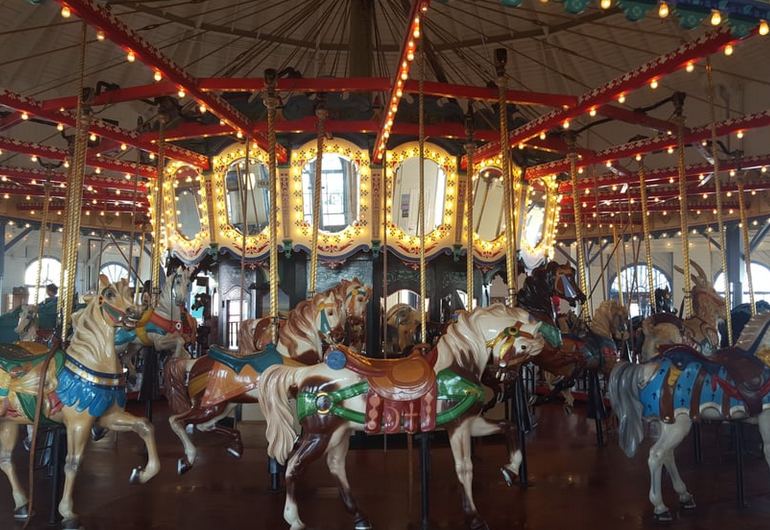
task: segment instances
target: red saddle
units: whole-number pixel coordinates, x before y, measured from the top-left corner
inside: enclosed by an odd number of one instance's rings
[[[373,359],[354,352],[344,347],[338,347],[346,356],[346,367],[367,379],[369,390],[366,397],[366,417],[364,426],[367,433],[379,433],[383,428],[386,433],[395,433],[401,430],[412,433],[417,432],[419,418],[419,431],[430,431],[435,429],[437,392],[434,367],[437,357],[436,348],[429,345],[415,345],[408,357],[396,359]]]

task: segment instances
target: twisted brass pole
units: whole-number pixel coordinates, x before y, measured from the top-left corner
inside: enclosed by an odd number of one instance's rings
[[[509,305],[515,305],[517,289],[517,264],[515,236],[515,224],[513,211],[516,206],[514,202],[514,192],[510,164],[508,144],[507,101],[507,80],[506,76],[507,50],[499,47],[495,52],[495,64],[497,77],[498,95],[501,169],[503,178],[504,198],[506,261],[506,269],[508,288],[508,297],[507,301]]]
[[[645,249],[645,253],[647,268],[647,273],[650,307],[650,311],[654,313],[656,306],[656,299],[653,269],[653,260],[650,237],[650,229],[649,214],[646,183],[646,170],[643,160],[639,160],[639,172],[640,194],[642,217],[642,225]]]
[[[616,274],[618,285],[618,300],[620,304],[624,306],[624,296],[623,291],[621,261],[620,254],[618,251],[619,246],[621,243],[618,236],[617,226],[614,222],[612,226],[613,244],[614,248],[613,253],[615,258]]]
[[[577,160],[577,154],[575,148],[575,136],[571,133],[568,137],[570,173],[572,192],[574,221],[576,238],[579,288],[584,292],[588,292],[589,286],[587,285],[586,270],[586,265],[582,227],[582,205],[580,201],[578,183]],[[590,314],[585,316],[590,319]]]
[[[689,318],[693,313],[692,300],[691,296],[692,290],[690,267],[688,208],[688,201],[686,185],[685,158],[684,127],[684,116],[680,105],[677,109],[677,115],[676,119],[677,127],[678,161],[678,176],[679,180],[678,184],[679,198],[680,226],[682,245],[683,267],[684,299],[684,313],[683,318]]]
[[[42,218],[39,233],[38,260],[38,264],[36,274],[36,283],[34,297],[34,305],[39,304],[39,293],[41,286],[42,276],[43,260],[45,253],[45,247],[48,225],[50,194],[51,185],[50,176],[46,178],[44,186],[44,200]]]
[[[269,231],[270,237],[269,260],[270,310],[273,326],[273,343],[277,342],[278,336],[278,239],[277,225],[278,221],[277,208],[278,193],[277,186],[276,134],[275,127],[275,121],[278,98],[276,92],[276,72],[269,69],[266,73],[266,89],[264,100],[267,111],[268,147],[269,188],[270,214]]]
[[[311,253],[310,264],[310,273],[308,293],[308,298],[313,298],[317,290],[318,262],[318,239],[322,215],[321,208],[322,182],[322,162],[324,149],[325,131],[325,121],[328,116],[328,112],[320,99],[316,110],[317,126],[316,162],[313,188]]]
[[[419,310],[421,326],[421,343],[427,343],[427,319],[425,302],[427,295],[425,248],[425,179],[424,171],[425,153],[425,122],[424,95],[424,81],[425,67],[424,47],[421,43],[419,60],[420,72],[418,86],[418,133],[419,155],[419,190],[418,213],[418,225],[420,249],[419,261],[420,271],[420,306]]]
[[[165,120],[161,117],[157,144],[158,148],[157,161],[157,173],[154,191],[154,209],[153,242],[151,258],[151,287],[152,291],[151,302],[152,307],[157,307],[160,297],[160,273],[162,258],[162,246],[161,237],[163,224],[162,222],[165,175],[165,142],[164,138]]]
[[[748,289],[751,307],[751,315],[756,316],[757,312],[751,267],[751,247],[750,243],[748,222],[745,201],[745,184],[742,177],[738,182],[738,194],[741,226],[744,250],[744,258]]]
[[[717,141],[716,116],[714,100],[713,69],[709,58],[707,58],[706,68],[709,93],[709,100],[711,124],[711,145],[714,171],[713,175],[715,191],[719,237],[721,248],[721,262],[725,280],[724,306],[725,314],[725,321],[729,345],[733,345],[733,332],[731,315],[730,314],[732,305],[727,264],[727,255],[726,238],[723,214],[723,208],[721,188],[721,180]]]
[[[245,281],[245,270],[246,258],[247,240],[249,233],[248,204],[248,191],[251,183],[250,178],[250,136],[246,135],[244,172],[243,176],[240,180],[241,184],[241,216],[243,220],[241,234],[241,244],[242,248],[241,252],[240,271],[240,307],[241,321],[245,320],[246,316],[244,310],[244,302],[246,290]],[[256,218],[256,208],[255,210],[255,220]]]
[[[467,247],[466,258],[466,269],[467,299],[466,310],[473,310],[474,290],[474,212],[474,206],[473,202],[474,198],[473,187],[474,167],[473,158],[475,150],[475,146],[473,142],[473,126],[472,115],[466,116],[466,140],[465,149],[467,161],[467,171],[465,196],[466,242]]]

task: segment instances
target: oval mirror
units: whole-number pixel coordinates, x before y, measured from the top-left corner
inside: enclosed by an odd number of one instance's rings
[[[481,240],[492,241],[498,238],[503,232],[505,227],[504,206],[504,193],[502,173],[501,169],[494,167],[483,168],[476,176],[473,190],[474,194],[473,207],[474,231]]]
[[[248,235],[257,235],[268,226],[270,205],[269,196],[269,180],[268,169],[266,165],[255,160],[250,160],[247,176],[245,157],[232,162],[228,167],[225,177],[226,207],[229,222],[233,228],[242,234],[245,225]]]
[[[546,205],[547,203],[547,194],[544,190],[532,188],[531,187],[527,202],[522,236],[530,249],[536,249],[544,239],[545,233]]]
[[[201,217],[201,198],[200,194],[201,184],[201,179],[197,170],[189,166],[180,166],[174,174],[175,222],[177,231],[183,238],[189,241],[193,240],[202,230]]]
[[[336,153],[323,153],[322,158],[321,197],[320,211],[321,215],[320,230],[331,233],[340,232],[359,218],[360,173],[357,164],[350,159]],[[303,208],[305,221],[312,226],[313,220],[313,208],[314,188],[317,158],[306,162],[302,169]]]
[[[419,220],[418,214],[419,194],[419,157],[406,158],[396,169],[393,186],[392,222],[407,234],[411,236],[419,236],[418,226]],[[425,206],[425,235],[429,234],[442,224],[445,201],[446,177],[444,170],[437,162],[424,158]]]

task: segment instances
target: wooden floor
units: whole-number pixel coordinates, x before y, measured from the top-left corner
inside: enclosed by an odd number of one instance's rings
[[[242,425],[247,452],[239,462],[226,455],[217,435],[195,434],[201,455],[196,467],[183,477],[177,477],[175,463],[182,450],[170,433],[161,404],[155,410],[162,469],[158,477],[145,486],[130,486],[127,480],[132,467],[143,462],[138,438],[128,434],[90,445],[76,489],[76,507],[86,530],[182,529],[186,530],[265,529],[286,529],[282,516],[283,495],[267,492],[267,468],[262,425]],[[645,453],[629,461],[611,438],[608,447],[596,448],[593,423],[586,420],[580,407],[572,417],[565,417],[558,405],[547,405],[538,409],[539,423],[528,444],[531,488],[506,487],[497,469],[504,460],[504,448],[501,440],[489,439],[476,445],[474,486],[477,506],[491,529],[630,529],[655,527],[647,499],[648,479]],[[677,529],[770,529],[770,470],[759,456],[756,427],[746,427],[747,446],[756,454],[746,457],[747,508],[737,509],[735,499],[735,473],[726,430],[713,425],[703,427],[704,464],[695,464],[690,438],[679,448],[679,467],[699,506],[695,511],[677,514],[677,520],[667,526]],[[353,449],[348,458],[349,477],[359,502],[377,529],[403,530],[419,520],[419,482],[417,450],[391,449],[386,453],[379,449]],[[353,528],[324,464],[313,465],[299,493],[302,518],[312,528],[328,530]],[[433,529],[465,529],[449,447],[438,442],[433,445],[431,494]],[[13,529],[12,504],[8,482],[0,476],[0,529]],[[47,529],[46,481],[39,481],[38,516],[30,528]],[[669,506],[676,509],[676,497],[667,481],[664,492]],[[26,470],[25,452],[20,447],[14,456],[20,470]]]

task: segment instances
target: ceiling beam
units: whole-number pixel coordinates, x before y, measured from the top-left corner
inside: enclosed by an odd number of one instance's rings
[[[418,42],[421,35],[421,20],[430,5],[430,0],[412,0],[410,9],[407,14],[407,27],[402,42],[394,76],[388,88],[388,98],[383,101],[383,111],[381,121],[374,144],[373,162],[380,163],[387,146],[387,141],[394,123],[399,102],[403,94],[404,84],[408,78],[410,69],[416,53],[418,53]]]
[[[0,165],[0,182],[5,182],[5,178],[11,179],[15,182],[30,184],[34,183],[42,185],[48,178],[55,187],[67,182],[68,176],[66,172],[58,171],[49,172],[45,170],[33,168],[23,168],[11,166],[4,166]],[[86,186],[91,186],[101,189],[109,189],[120,190],[128,194],[133,193],[134,189],[133,181],[126,179],[121,179],[109,180],[92,175],[87,175],[84,182]],[[144,197],[146,195],[145,182],[143,181],[137,187],[138,194]]]
[[[683,68],[690,62],[696,61],[719,50],[736,41],[727,28],[710,32],[698,39],[684,44],[672,52],[649,61],[640,67],[632,71],[614,79],[602,86],[586,93],[578,99],[577,103],[566,109],[558,109],[533,120],[511,132],[508,139],[509,146],[515,146],[551,129],[569,127],[570,121],[581,116],[589,114],[593,111],[600,112],[601,107],[619,98],[650,83],[653,79],[657,80]],[[500,142],[492,142],[477,151],[476,158],[481,159],[496,155],[500,150]]]
[[[69,153],[63,149],[22,141],[5,137],[0,137],[0,150],[5,150],[45,159],[59,161],[63,162],[70,157]],[[128,173],[132,175],[137,174],[141,176],[154,179],[156,175],[156,169],[152,166],[102,157],[88,155],[86,159],[86,165],[95,168],[124,173]]]
[[[50,121],[53,125],[60,124],[70,127],[76,127],[76,116],[69,111],[47,109],[39,102],[31,98],[25,97],[7,90],[1,90],[0,95],[0,104],[22,112]],[[130,146],[151,153],[158,154],[158,147],[156,143],[143,141],[140,134],[134,131],[129,131],[95,118],[91,118],[89,125],[89,132],[114,141],[122,148]],[[172,144],[167,144],[164,149],[166,156],[171,159],[187,163],[203,169],[208,168],[208,157]]]
[[[93,0],[57,0],[60,4],[69,6],[71,11],[91,26],[104,32],[105,37],[128,52],[132,52],[138,60],[162,75],[166,79],[206,108],[221,120],[243,134],[250,134],[250,124],[248,118],[220,96],[216,94],[206,92],[200,88],[198,80],[164,55],[156,48],[119,20],[102,5]],[[268,143],[264,135],[253,138],[262,148],[267,149]],[[281,146],[276,146],[277,157],[283,161],[286,157],[286,150]]]
[[[640,140],[621,145],[611,147],[597,153],[592,157],[583,157],[577,160],[577,168],[584,168],[590,165],[609,162],[613,162],[624,159],[677,147],[678,143],[676,136],[664,136]],[[720,137],[735,133],[763,127],[770,126],[770,111],[753,114],[716,123],[716,136]],[[569,160],[565,159],[535,166],[528,168],[525,176],[529,180],[549,175],[569,172]],[[711,139],[711,125],[690,129],[690,133],[685,135],[684,139],[685,145]]]

